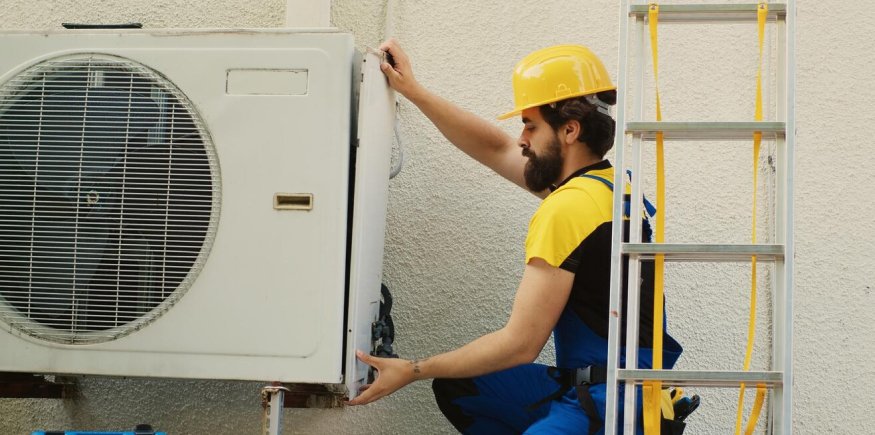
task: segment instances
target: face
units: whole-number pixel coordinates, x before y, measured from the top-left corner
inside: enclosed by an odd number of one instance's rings
[[[547,122],[542,119],[538,108],[525,110],[522,114],[522,119],[524,126],[519,142],[522,149],[522,155],[528,158],[524,171],[524,177],[526,185],[530,190],[537,192],[544,191],[553,184],[558,182],[561,175],[563,163],[561,144],[557,134]]]

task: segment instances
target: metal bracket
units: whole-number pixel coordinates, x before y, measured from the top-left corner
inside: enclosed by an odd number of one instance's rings
[[[262,435],[280,435],[282,431],[282,413],[284,401],[284,393],[289,391],[289,389],[275,382],[273,385],[263,387],[261,393],[263,413]]]

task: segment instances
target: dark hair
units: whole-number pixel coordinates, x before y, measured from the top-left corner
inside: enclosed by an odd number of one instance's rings
[[[547,123],[556,131],[569,120],[576,120],[580,123],[581,129],[578,140],[588,146],[592,152],[602,158],[613,146],[615,131],[615,120],[610,116],[598,111],[596,106],[588,102],[585,97],[576,97],[550,104],[540,105],[540,113]],[[616,90],[610,90],[596,93],[594,97],[609,105],[616,105]]]

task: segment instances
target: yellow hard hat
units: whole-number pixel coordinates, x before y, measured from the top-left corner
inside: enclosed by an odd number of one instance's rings
[[[523,58],[516,66],[513,74],[514,110],[498,117],[498,119],[506,119],[519,114],[524,110],[565,99],[616,89],[600,59],[586,47],[575,45],[559,45],[538,50]]]

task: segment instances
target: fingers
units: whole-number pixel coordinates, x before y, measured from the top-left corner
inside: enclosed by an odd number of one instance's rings
[[[352,400],[347,402],[347,404],[352,406],[361,405],[365,405],[373,402],[380,399],[386,395],[385,390],[378,388],[369,388],[373,385],[364,385],[359,389],[360,394],[356,398]]]
[[[395,38],[390,38],[384,42],[379,46],[380,50],[388,52],[394,56],[400,52],[400,46]]]
[[[380,360],[382,358],[375,357],[368,354],[357,349],[356,353],[356,357],[362,362],[379,370]]]
[[[376,399],[372,398],[368,391],[360,393],[357,397],[352,400],[346,403],[351,406],[364,405],[369,403]]]
[[[397,68],[397,59],[396,61],[396,65],[394,66],[385,61],[380,65],[380,69],[387,78],[391,87],[396,90],[403,92],[405,83],[403,75]]]
[[[414,380],[411,362],[395,358],[383,358],[371,356],[359,351],[357,354],[358,359],[374,367],[378,372],[375,381],[370,385],[363,385],[359,390],[359,396],[346,403],[350,405],[362,405],[370,403],[389,395],[412,382]]]
[[[371,388],[375,384],[364,384],[359,389],[359,395],[351,401],[345,402],[350,406],[365,405],[381,398],[386,395],[383,388]],[[357,349],[356,354],[357,359],[375,368],[378,372],[377,377],[378,381],[374,383],[379,383],[379,374],[383,358],[375,357]]]
[[[380,46],[380,50],[384,51],[391,55],[394,60],[395,67],[398,67],[402,65],[406,66],[409,65],[408,58],[406,54],[399,44],[395,38],[391,38],[386,41]]]
[[[379,66],[387,78],[391,87],[409,99],[420,93],[421,88],[414,77],[412,66],[407,55],[398,43],[393,37],[381,44],[380,49],[387,53],[387,58],[391,56],[391,63],[385,62]]]
[[[383,62],[380,66],[381,70],[390,80],[390,82],[393,82],[400,78],[400,73],[393,68],[388,62]]]

